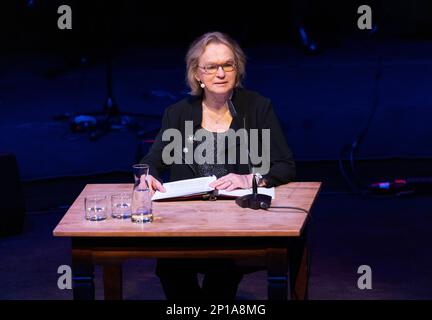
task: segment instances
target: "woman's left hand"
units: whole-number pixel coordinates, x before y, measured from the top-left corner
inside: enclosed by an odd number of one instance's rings
[[[235,189],[247,189],[252,187],[252,184],[253,174],[242,175],[231,173],[229,174],[224,176],[211,183],[209,186],[219,190],[222,190],[231,191]]]

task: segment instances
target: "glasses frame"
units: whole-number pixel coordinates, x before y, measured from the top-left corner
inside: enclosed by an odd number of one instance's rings
[[[204,70],[205,73],[208,74],[212,75],[217,73],[219,70],[221,67],[224,72],[232,72],[236,70],[236,64],[233,62],[226,62],[222,64],[211,64],[204,66],[197,66],[201,69]],[[213,72],[209,72],[207,68],[211,66],[217,66],[217,69]],[[228,64],[230,68],[231,66],[232,68],[232,70],[225,70],[225,66],[226,68]]]

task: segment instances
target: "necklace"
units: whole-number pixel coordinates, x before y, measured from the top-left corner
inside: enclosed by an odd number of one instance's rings
[[[219,124],[220,121],[225,117],[229,110],[228,107],[226,107],[225,112],[223,112],[221,116],[215,118],[215,117],[210,116],[209,107],[203,102],[204,109],[205,113],[209,119],[211,119],[215,124]]]

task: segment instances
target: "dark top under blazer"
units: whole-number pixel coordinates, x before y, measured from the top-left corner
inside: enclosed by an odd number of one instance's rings
[[[230,128],[237,130],[244,127],[244,121],[248,132],[250,128],[263,129],[270,129],[270,171],[263,177],[267,179],[268,186],[276,186],[287,183],[294,180],[296,171],[294,159],[291,151],[287,144],[282,130],[274,112],[270,100],[254,92],[239,88],[236,88],[231,99],[237,112],[237,117],[234,116]],[[168,107],[165,111],[163,116],[161,129],[156,138],[148,153],[140,162],[150,165],[150,174],[159,179],[161,171],[170,168],[170,181],[200,177],[192,164],[174,164],[166,165],[162,159],[162,150],[170,141],[162,141],[162,135],[165,129],[176,128],[183,134],[182,143],[184,143],[185,121],[193,121],[193,132],[201,128],[202,116],[202,96],[190,96]],[[227,164],[228,172],[239,174],[250,174],[248,164]],[[241,143],[237,143],[236,147],[238,152]],[[261,146],[258,150],[261,152]]]

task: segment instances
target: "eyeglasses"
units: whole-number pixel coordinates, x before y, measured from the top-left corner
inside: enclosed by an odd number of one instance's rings
[[[230,72],[234,71],[235,67],[235,64],[231,62],[226,62],[228,63],[220,64],[211,64],[203,66],[199,66],[199,68],[203,69],[207,74],[214,74],[218,71],[220,67],[222,68],[224,72]]]

